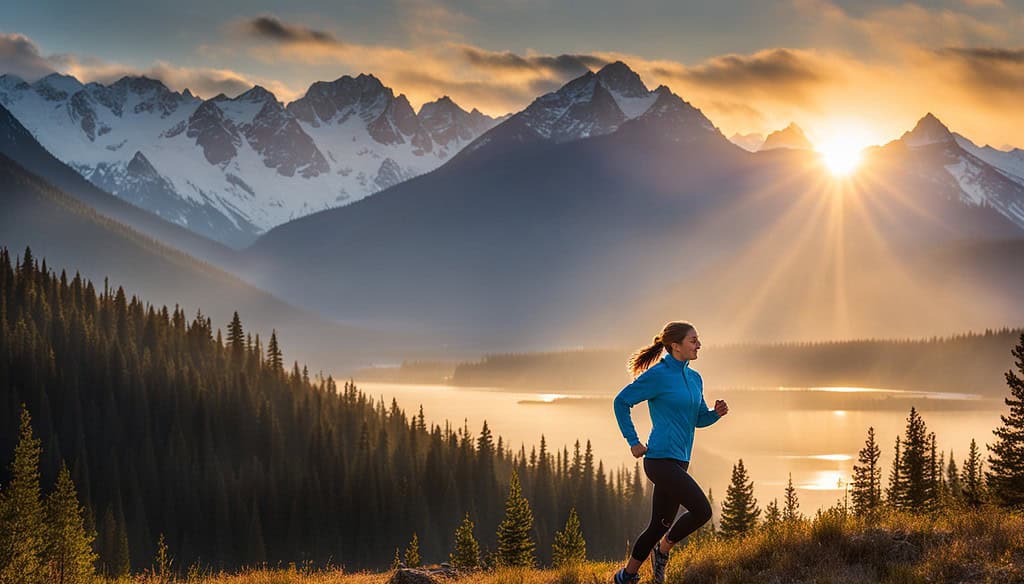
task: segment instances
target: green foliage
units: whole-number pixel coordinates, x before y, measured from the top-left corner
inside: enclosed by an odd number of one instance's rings
[[[450,564],[458,568],[477,568],[480,564],[480,552],[479,545],[473,534],[474,525],[467,513],[464,517],[462,522],[455,532],[454,543],[453,550],[450,555]]]
[[[741,458],[733,468],[731,479],[722,507],[721,520],[721,534],[726,537],[733,537],[743,535],[752,531],[757,525],[760,510],[757,506],[757,501],[753,494],[753,481],[749,479]]]
[[[565,527],[555,535],[552,554],[553,563],[554,567],[563,567],[582,562],[586,560],[586,546],[576,509],[572,508],[569,513]]]
[[[1001,426],[992,431],[996,437],[996,442],[988,447],[990,451],[988,469],[986,473],[987,484],[996,503],[1004,507],[1024,507],[1024,333],[1022,332],[1018,344],[1011,350],[1017,371],[1012,369],[1006,372],[1006,381],[1011,395],[1003,400],[1009,408],[1009,413],[1001,416]]]
[[[889,501],[892,506],[901,510],[913,512],[926,512],[936,508],[939,500],[938,483],[938,468],[935,456],[935,439],[933,434],[929,434],[924,421],[913,406],[908,417],[906,429],[902,442],[902,449],[893,468],[894,475],[890,486]]]
[[[19,439],[15,451],[11,471],[12,479],[2,492],[2,503],[0,519],[0,584],[34,584],[46,581],[44,566],[44,511],[40,493],[39,459],[41,450],[40,442],[33,434],[29,412],[23,405],[21,409]]]
[[[980,452],[975,440],[972,438],[968,456],[964,463],[961,476],[962,499],[965,504],[976,509],[988,499],[984,479],[983,463]]]
[[[94,571],[95,554],[91,547],[96,536],[85,528],[84,511],[79,502],[73,481],[66,466],[61,466],[55,489],[46,500],[47,519],[46,523],[47,545],[45,556],[49,581],[55,584],[78,584],[91,581]]]
[[[502,566],[521,567],[532,567],[535,563],[534,554],[535,544],[532,537],[533,525],[533,515],[527,500],[522,494],[518,473],[513,471],[505,506],[505,517],[499,525],[497,533],[497,563]]]
[[[177,565],[232,569],[264,563],[285,565],[294,561],[358,569],[386,567],[388,543],[418,532],[423,557],[447,556],[451,534],[467,511],[489,530],[478,534],[481,548],[494,549],[512,470],[517,470],[524,496],[539,509],[533,534],[540,561],[548,563],[555,524],[575,505],[592,553],[608,558],[620,552],[622,535],[647,508],[642,498],[637,505],[628,486],[633,468],[608,471],[591,458],[582,471],[566,464],[564,453],[514,453],[489,427],[474,437],[466,429],[428,424],[423,414],[412,417],[328,376],[311,374],[301,365],[276,369],[280,340],[274,331],[266,348],[242,328],[242,317],[228,312],[227,337],[203,312],[152,306],[114,286],[93,284],[79,275],[55,274],[42,268],[33,255],[17,262],[0,247],[0,429],[0,456],[14,451],[19,420],[18,403],[25,400],[42,446],[39,463],[43,489],[47,489],[65,460],[95,537],[100,569],[106,574],[125,573],[127,565],[154,566],[157,534],[165,533],[165,544]],[[10,486],[12,475],[3,463],[0,485]],[[17,539],[22,548],[33,540]]]
[[[279,347],[275,328],[272,333],[267,350],[267,364],[272,371],[283,372],[283,354]]]
[[[878,511],[882,503],[881,480],[882,471],[879,463],[880,449],[876,442],[874,428],[869,426],[868,435],[864,447],[858,452],[858,464],[853,466],[852,489],[852,501],[855,514],[865,516]]]
[[[417,534],[413,532],[412,537],[404,553],[403,557],[405,566],[411,568],[418,567],[422,565],[419,548],[419,542]]]

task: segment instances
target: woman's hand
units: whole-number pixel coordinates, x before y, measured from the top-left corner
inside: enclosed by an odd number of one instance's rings
[[[640,458],[647,452],[647,448],[643,443],[639,443],[631,447],[631,454],[636,458]]]
[[[729,409],[727,404],[724,400],[718,399],[715,403],[714,409],[716,413],[720,416],[724,416],[728,413]]]

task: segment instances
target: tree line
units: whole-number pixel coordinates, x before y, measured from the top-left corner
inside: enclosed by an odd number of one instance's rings
[[[1012,364],[1005,351],[1023,331],[1019,328],[1003,328],[950,336],[900,340],[878,339],[791,343],[751,343],[707,346],[700,359],[700,371],[720,387],[780,386],[805,387],[840,385],[867,387],[895,387],[912,390],[969,392],[995,395],[1003,389],[999,372]],[[366,377],[412,380],[419,374],[422,381],[470,386],[522,387],[555,391],[580,390],[606,393],[617,390],[630,381],[625,365],[630,351],[609,349],[497,354],[488,355],[477,361],[453,364],[450,380],[441,379],[442,363],[404,363],[400,369],[367,371]],[[966,352],[973,356],[968,360],[957,358]]]
[[[591,558],[621,557],[626,543],[622,535],[643,526],[649,492],[638,468],[608,469],[594,458],[589,443],[552,449],[541,435],[539,446],[514,448],[484,425],[478,433],[448,423],[428,425],[422,411],[410,416],[395,403],[369,397],[350,382],[338,384],[331,376],[312,375],[296,362],[287,368],[276,332],[266,341],[245,330],[237,313],[222,334],[200,310],[189,320],[182,308],[155,307],[106,284],[100,289],[78,275],[54,274],[27,249],[15,262],[6,249],[0,250],[0,428],[19,429],[24,412],[31,412],[31,431],[40,444],[38,479],[41,502],[57,493],[63,467],[81,502],[84,533],[92,533],[98,571],[111,576],[150,567],[161,553],[173,557],[179,567],[198,565],[228,569],[249,565],[301,562],[357,568],[386,568],[393,548],[417,533],[423,558],[436,562],[449,556],[453,535],[468,514],[477,527],[482,557],[497,554],[504,502],[514,474],[533,511],[532,535],[539,563],[552,562],[554,538],[574,508]],[[12,493],[17,463],[0,467],[0,490]],[[0,431],[0,453],[14,453],[21,434]],[[11,549],[2,548],[0,563],[9,562]]]

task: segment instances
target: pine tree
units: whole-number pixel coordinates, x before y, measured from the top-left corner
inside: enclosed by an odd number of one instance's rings
[[[957,467],[953,451],[951,449],[949,463],[947,469],[947,478],[946,478],[951,499],[954,504],[960,502],[962,499],[962,491],[958,467]]]
[[[881,503],[881,469],[879,465],[880,449],[875,440],[875,433],[873,427],[869,427],[868,434],[865,445],[858,454],[858,465],[853,466],[852,496],[854,511],[857,515],[867,515],[878,510]]]
[[[245,350],[245,337],[241,320],[236,310],[228,327],[228,346],[233,359],[236,363],[240,363]]]
[[[274,329],[268,344],[267,353],[267,364],[273,372],[283,372],[283,354],[279,347],[276,335],[276,329]]]
[[[914,512],[929,511],[937,505],[937,484],[935,480],[935,463],[933,459],[932,436],[928,434],[926,424],[913,406],[907,420],[907,425],[903,442],[903,450],[896,469],[898,476],[897,488],[894,492],[893,502],[897,509]]]
[[[757,502],[753,495],[753,482],[749,479],[741,458],[738,463],[733,467],[731,479],[722,507],[720,527],[722,535],[726,537],[732,537],[746,534],[755,528],[761,511],[757,506]]]
[[[413,532],[412,537],[404,553],[404,563],[407,567],[412,568],[419,567],[421,563],[418,538],[417,534]]]
[[[390,568],[393,570],[397,570],[403,567],[400,550],[396,547],[393,559]]]
[[[531,567],[535,564],[534,554],[535,544],[532,538],[533,522],[533,515],[528,502],[522,494],[518,473],[513,471],[510,484],[508,497],[505,504],[505,517],[499,525],[497,533],[497,542],[498,546],[496,560],[501,565]]]
[[[84,509],[79,503],[73,482],[66,466],[62,465],[55,488],[46,500],[47,520],[47,546],[45,557],[50,582],[57,584],[77,584],[91,581],[94,571],[95,554],[92,549],[94,535],[86,530],[83,513]]]
[[[552,547],[552,559],[554,567],[561,567],[580,563],[586,561],[586,546],[576,510],[574,506],[570,511],[567,521],[563,530],[556,533]]]
[[[1002,507],[1024,507],[1024,333],[1022,333],[1019,342],[1011,351],[1017,371],[1010,369],[1005,376],[1011,395],[1003,400],[1009,408],[1009,415],[1001,415],[1001,426],[992,431],[996,437],[995,443],[989,446],[988,469],[985,474],[987,478],[987,486],[992,500]]]
[[[480,564],[480,552],[479,545],[473,534],[473,524],[467,512],[462,522],[455,532],[455,537],[454,548],[450,555],[450,561],[451,565],[457,568],[477,568]]]
[[[971,507],[979,507],[986,499],[985,486],[983,480],[983,466],[980,452],[974,439],[972,439],[967,460],[965,461],[961,476],[961,481],[962,497],[965,504]]]
[[[41,451],[40,442],[33,434],[30,415],[22,403],[19,440],[15,448],[14,459],[11,469],[11,480],[4,490],[0,530],[0,584],[32,584],[44,582],[45,577],[42,554],[44,550],[44,511],[40,496],[39,460]]]
[[[782,516],[783,521],[790,522],[801,520],[802,516],[799,510],[799,503],[796,491],[792,481],[792,475],[790,472],[787,486],[785,492],[784,506]]]
[[[894,461],[889,473],[889,482],[886,491],[886,501],[887,505],[894,509],[899,508],[899,499],[902,495],[904,489],[900,473],[901,457],[901,438],[897,436],[894,449]]]
[[[782,520],[777,498],[772,500],[766,507],[765,519],[763,525],[764,528],[769,531],[777,528]]]

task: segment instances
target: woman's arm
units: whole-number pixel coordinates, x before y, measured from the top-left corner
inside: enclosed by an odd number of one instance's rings
[[[718,421],[721,417],[714,409],[709,409],[702,394],[695,427],[701,428],[709,426]]]
[[[640,443],[630,415],[630,409],[638,403],[652,398],[664,390],[663,384],[659,382],[657,373],[648,369],[627,386],[623,388],[615,398],[613,403],[614,411],[621,433],[631,447]]]

